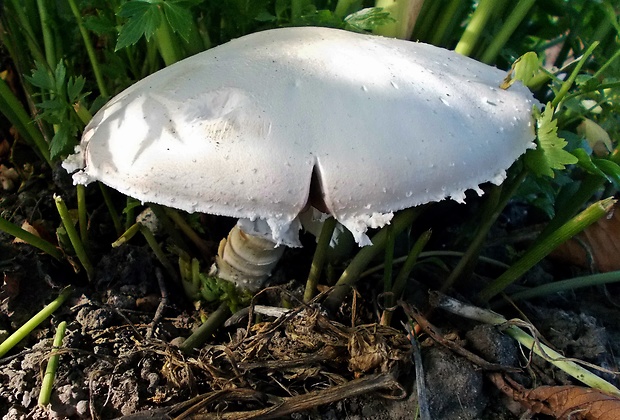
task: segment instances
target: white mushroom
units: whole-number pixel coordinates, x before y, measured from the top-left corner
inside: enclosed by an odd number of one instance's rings
[[[447,50],[424,44],[324,28],[305,27],[276,29],[245,36],[172,65],[131,86],[106,104],[87,126],[82,139],[80,155],[67,159],[82,169],[73,176],[78,184],[98,180],[130,196],[191,212],[202,212],[240,218],[240,229],[232,235],[262,234],[260,256],[280,245],[298,246],[299,214],[309,203],[330,214],[351,231],[359,245],[368,245],[367,228],[379,228],[390,222],[394,211],[448,198],[461,202],[469,188],[481,193],[478,185],[485,182],[501,183],[509,166],[534,142],[531,108],[535,101],[527,88],[517,83],[507,90],[498,88],[505,75],[502,71]],[[264,266],[259,283],[268,275],[275,260],[267,255]]]

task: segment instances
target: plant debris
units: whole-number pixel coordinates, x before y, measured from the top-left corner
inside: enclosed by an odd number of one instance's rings
[[[228,344],[208,346],[198,356],[186,358],[179,350],[170,348],[165,349],[167,359],[163,371],[169,382],[177,387],[193,387],[198,383],[207,383],[214,393],[205,395],[199,404],[201,412],[208,413],[217,412],[225,400],[229,407],[236,407],[235,401],[251,396],[259,408],[249,405],[255,410],[274,410],[280,416],[290,412],[287,407],[293,407],[297,410],[310,408],[351,396],[379,390],[387,391],[390,396],[404,397],[406,393],[396,380],[400,373],[409,369],[411,365],[411,344],[404,333],[395,329],[377,324],[348,327],[330,320],[317,307],[309,306],[285,313],[273,321],[266,321],[251,325],[248,329],[239,329]]]

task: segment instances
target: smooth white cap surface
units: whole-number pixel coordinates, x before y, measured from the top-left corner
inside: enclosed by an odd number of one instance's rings
[[[86,183],[96,179],[132,197],[192,212],[204,212],[266,222],[276,243],[297,245],[297,233],[288,229],[307,203],[313,170],[320,180],[324,203],[331,214],[351,231],[360,245],[369,244],[365,230],[388,223],[394,211],[449,197],[462,202],[466,190],[488,181],[499,183],[505,178],[505,170],[528,148],[533,147],[534,132],[531,110],[534,100],[528,89],[517,83],[507,90],[498,88],[506,73],[455,53],[430,45],[324,28],[307,27],[275,29],[245,36],[177,63],[150,76],[123,91],[100,110],[86,128],[81,145],[83,170],[74,175],[75,182]]]

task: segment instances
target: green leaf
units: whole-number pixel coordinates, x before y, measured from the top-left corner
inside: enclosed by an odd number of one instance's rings
[[[605,2],[602,4],[602,8],[605,13],[606,16],[609,21],[614,27],[617,33],[620,34],[620,23],[618,22],[617,11],[617,3],[614,7],[611,2]]]
[[[60,124],[56,132],[51,141],[50,146],[50,154],[52,159],[56,159],[61,156],[66,155],[72,152],[74,145],[74,140],[71,135],[69,124]]]
[[[378,27],[395,21],[390,15],[389,11],[383,11],[383,8],[377,7],[371,8],[364,8],[345,17],[344,22],[351,28],[347,28],[360,32],[371,31]]]
[[[592,158],[583,148],[579,148],[572,151],[572,154],[576,156],[579,160],[578,165],[586,171],[592,174],[597,175],[611,183],[616,189],[620,189],[620,166],[614,162],[610,160],[602,158]]]
[[[546,175],[552,178],[554,177],[553,169],[563,170],[566,165],[578,163],[578,158],[565,150],[563,149],[568,143],[563,139],[557,136],[557,120],[553,119],[555,108],[548,103],[541,115],[536,109],[537,129],[537,149],[526,152],[525,161],[527,166],[532,172],[538,176]]]
[[[128,197],[128,200],[126,206],[122,209],[122,214],[127,215],[130,211],[134,209],[142,206],[141,202],[139,200],[133,199]]]
[[[333,27],[342,27],[342,20],[333,14],[333,12],[329,10],[321,9],[323,10],[317,10],[311,11],[301,16],[300,25],[312,26]]]
[[[583,148],[579,148],[572,151],[572,154],[578,158],[578,165],[583,169],[588,172],[602,177],[607,178],[604,172],[599,169],[596,164],[594,164],[592,160],[590,155]]]
[[[62,103],[62,102],[57,99],[52,99],[50,100],[45,100],[40,102],[36,104],[37,108],[42,109],[46,111],[62,111],[66,109],[65,104]]]
[[[540,69],[538,57],[536,53],[532,52],[528,52],[516,59],[509,72],[500,86],[503,89],[507,89],[517,80],[522,82],[526,86],[539,73]]]
[[[49,91],[53,91],[55,88],[55,84],[53,76],[49,73],[45,65],[37,61],[35,64],[35,68],[32,72],[32,76],[25,76],[26,80],[28,80],[33,86],[38,87],[44,90]]]
[[[203,299],[208,302],[218,301],[223,293],[221,289],[218,285],[217,278],[213,277],[209,277],[200,272],[201,287],[200,285],[200,292]]]
[[[78,78],[71,77],[67,83],[67,94],[69,98],[69,103],[74,103],[78,102],[81,98],[81,92],[84,87],[85,83],[85,78],[81,76],[77,77]]]
[[[87,30],[91,31],[100,36],[105,35],[116,32],[116,23],[104,16],[91,16],[93,15],[84,17],[83,22],[84,26]]]
[[[57,65],[54,73],[55,83],[55,92],[58,93],[62,92],[64,88],[66,73],[66,68],[63,62],[63,60],[60,60]]]
[[[139,16],[146,14],[149,9],[153,8],[157,8],[157,4],[153,2],[142,0],[132,0],[124,3],[118,11],[117,16],[127,18],[131,18]]]
[[[205,2],[203,1],[205,0],[166,0],[166,3],[177,5],[184,7],[185,9],[189,9],[191,7],[199,5]]]
[[[128,46],[136,44],[143,35],[147,41],[151,39],[162,22],[158,4],[139,0],[135,0],[130,2],[125,3],[118,12],[118,16],[129,18],[120,31],[115,49],[117,51]]]
[[[606,176],[609,181],[613,184],[616,189],[620,189],[620,166],[614,162],[610,160],[597,158],[591,160]]]
[[[575,79],[575,83],[584,91],[592,91],[596,89],[600,85],[600,81],[595,77],[591,75],[587,74],[579,74]]]
[[[193,20],[193,17],[191,13],[187,8],[171,2],[163,2],[165,16],[172,30],[180,35],[185,42],[189,42],[189,38]]]

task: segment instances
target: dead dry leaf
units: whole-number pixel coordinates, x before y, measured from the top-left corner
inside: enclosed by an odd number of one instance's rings
[[[544,414],[562,420],[615,420],[620,419],[620,401],[618,397],[607,394],[595,389],[578,386],[541,386],[534,389],[526,389],[509,378],[505,378],[498,374],[493,374],[489,377],[502,391],[535,413]]]
[[[588,268],[592,267],[599,272],[607,272],[620,270],[620,206],[616,205],[608,217],[599,220],[574,238],[566,242],[555,250],[552,255],[559,259]]]
[[[42,237],[41,236],[35,227],[27,221],[24,221],[21,226],[21,229],[30,233],[38,237]],[[12,243],[27,243],[27,242],[19,238],[15,238]]]
[[[559,419],[564,419],[605,420],[616,420],[620,418],[620,399],[597,390],[590,388],[575,386],[542,386],[525,393],[530,401],[537,401],[549,409],[551,414]]]

